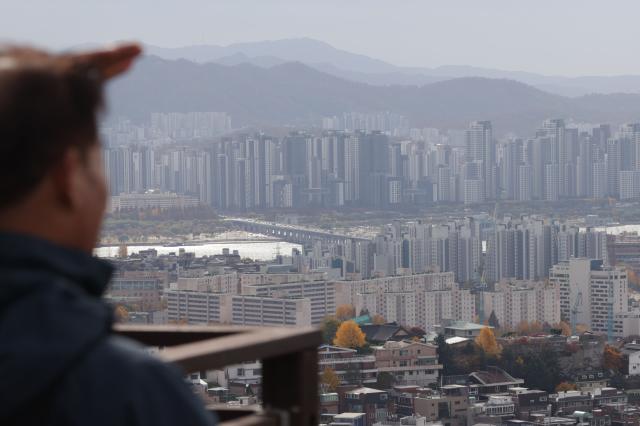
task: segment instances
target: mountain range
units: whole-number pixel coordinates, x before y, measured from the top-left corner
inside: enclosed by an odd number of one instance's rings
[[[547,117],[561,117],[578,121],[619,123],[638,120],[640,116],[640,94],[604,94],[569,97],[549,93],[518,81],[500,78],[468,77],[445,79],[421,85],[375,85],[340,77],[299,62],[276,62],[271,54],[260,55],[265,66],[227,60],[227,64],[202,60],[164,59],[154,56],[145,56],[128,75],[112,83],[109,92],[112,116],[125,116],[137,121],[147,121],[151,112],[226,111],[232,116],[234,127],[251,126],[317,126],[323,116],[339,115],[349,111],[366,112],[390,111],[406,116],[414,127],[465,128],[471,120],[492,120],[497,132],[515,132],[522,135],[530,134]],[[192,54],[204,55],[211,49],[193,49]],[[360,58],[361,67],[369,60]]]
[[[145,47],[148,53],[166,59],[185,59],[200,63],[214,62],[226,65],[235,65],[247,63],[266,68],[288,62],[300,62],[326,73],[349,80],[376,85],[423,85],[454,78],[471,77],[500,78],[516,80],[549,92],[566,96],[578,96],[595,93],[605,94],[616,93],[640,93],[640,75],[594,76],[569,77],[563,76],[551,76],[519,71],[510,71],[461,65],[446,65],[433,68],[397,66],[381,60],[335,48],[324,42],[308,38],[278,40],[231,44],[227,46],[204,45],[175,48],[164,48],[150,45]]]

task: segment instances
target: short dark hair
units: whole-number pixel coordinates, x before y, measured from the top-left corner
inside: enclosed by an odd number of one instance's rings
[[[103,93],[102,82],[87,69],[79,68],[63,68],[55,66],[53,58],[42,55],[26,60],[0,54],[0,210],[17,204],[34,189],[71,146],[84,150],[97,142],[98,134],[97,116],[103,105]]]

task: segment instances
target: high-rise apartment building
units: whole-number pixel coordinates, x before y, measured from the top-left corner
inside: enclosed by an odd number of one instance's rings
[[[492,125],[490,121],[476,121],[471,123],[466,133],[466,162],[476,162],[478,169],[475,173],[477,177],[482,183],[482,193],[485,199],[496,199],[496,151],[495,142],[493,138]],[[473,179],[468,176],[467,179]]]
[[[467,290],[463,290],[455,283],[453,273],[447,273],[431,273],[353,281],[344,281],[336,282],[336,298],[343,303],[353,304],[358,312],[366,308],[371,315],[380,314],[388,321],[394,321],[406,326],[417,326],[431,331],[444,320],[455,320],[472,321],[475,317],[475,297]]]
[[[608,267],[600,260],[585,258],[572,258],[554,266],[549,273],[549,283],[558,286],[560,293],[560,313],[563,320],[586,325],[591,331],[599,333],[608,333],[610,323],[612,328],[615,315],[628,311],[628,289],[627,274],[624,267]]]
[[[484,307],[485,317],[489,317],[493,311],[501,329],[508,330],[516,330],[519,325],[523,323],[557,324],[561,321],[560,312],[560,294],[559,287],[553,283],[546,283],[542,281],[528,281],[504,280],[496,284],[493,291],[486,291],[481,294],[484,300]]]
[[[239,134],[202,144],[201,138],[198,146],[183,146],[171,139],[145,139],[145,128],[128,144],[109,143],[105,150],[104,164],[112,195],[156,190],[198,197],[201,203],[223,210],[239,211],[269,208],[350,207],[388,208],[437,203],[461,203],[472,205],[496,199],[522,201],[542,200],[552,202],[575,198],[637,198],[633,172],[640,171],[640,132],[637,124],[624,125],[614,135],[608,126],[600,125],[587,132],[566,126],[562,119],[546,119],[533,137],[495,141],[490,121],[472,122],[467,130],[452,134],[463,135],[464,146],[447,145],[448,139],[441,135],[411,140],[395,139],[386,132],[371,130],[327,130],[320,133],[296,131],[280,138],[258,134]]]

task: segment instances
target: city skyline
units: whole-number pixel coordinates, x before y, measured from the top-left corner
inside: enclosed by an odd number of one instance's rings
[[[63,424],[339,426],[640,426],[640,59],[629,46],[640,37],[640,2],[625,0],[605,5],[599,0],[349,0],[183,0],[62,0],[51,2],[3,0],[0,24],[0,207],[0,395],[0,424]]]
[[[575,199],[605,199],[632,200],[640,198],[640,124],[629,123],[617,128],[605,124],[575,127],[558,118],[544,120],[534,135],[515,135],[499,139],[494,136],[491,121],[472,121],[466,130],[442,131],[432,128],[412,128],[402,116],[389,113],[349,113],[321,120],[324,129],[297,130],[280,137],[258,132],[221,134],[231,131],[231,117],[221,112],[152,114],[150,124],[139,126],[126,121],[103,129],[105,167],[113,196],[157,190],[198,197],[201,203],[225,211],[245,211],[278,209],[366,207],[376,209],[402,209],[412,205],[425,207],[445,203],[460,203],[468,206],[503,200],[522,202],[542,201],[551,202]]]

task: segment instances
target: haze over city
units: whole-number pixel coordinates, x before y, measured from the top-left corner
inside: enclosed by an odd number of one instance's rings
[[[0,424],[42,424],[259,426],[640,426],[640,57],[634,50],[640,35],[638,1],[549,0],[347,1],[330,0],[142,1],[63,0],[50,2],[0,0],[0,299]]]
[[[3,0],[0,37],[30,42],[54,48],[66,48],[87,43],[101,43],[131,39],[164,47],[178,47],[194,45],[226,45],[236,43],[306,37],[321,40],[341,49],[366,55],[402,66],[435,67],[445,65],[464,65],[570,76],[636,74],[640,68],[640,59],[632,53],[631,44],[640,38],[640,29],[634,19],[640,12],[640,4],[631,0],[623,0],[608,4],[595,0],[526,0],[522,1],[492,0],[481,1],[457,0],[443,2],[411,0],[397,2],[374,0],[339,1],[279,0],[270,1],[244,0],[229,2],[213,2],[204,0],[170,1],[129,1],[67,0],[52,2]]]

